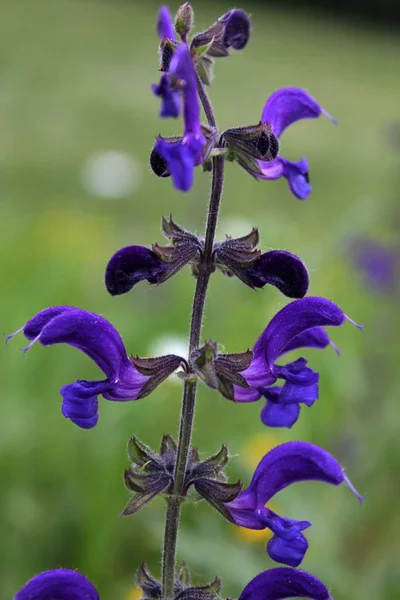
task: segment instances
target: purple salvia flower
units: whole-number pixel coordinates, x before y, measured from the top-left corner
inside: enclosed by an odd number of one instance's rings
[[[134,245],[122,248],[115,253],[110,260],[106,268],[105,280],[107,291],[112,295],[118,295],[123,294],[131,290],[138,282],[146,280],[152,284],[157,284],[168,269],[169,265],[158,257],[156,253],[146,247]]]
[[[184,137],[171,141],[158,136],[154,151],[164,159],[168,166],[168,171],[171,175],[176,188],[186,192],[191,188],[193,181],[193,168],[202,162],[202,151],[206,140],[201,130],[200,117],[200,108],[197,91],[195,71],[189,49],[183,42],[178,47],[172,59],[169,71],[165,75],[174,81],[184,81],[182,92],[184,104],[183,114],[184,120]]]
[[[307,269],[302,261],[296,256],[289,252],[281,250],[273,250],[262,254],[252,263],[250,267],[244,269],[243,273],[253,286],[257,288],[261,288],[268,284],[273,285],[279,289],[285,295],[292,298],[300,298],[304,296],[308,290],[309,280]]]
[[[328,590],[322,582],[310,574],[304,571],[285,567],[281,567],[268,570],[259,574],[249,582],[240,595],[239,600],[283,600],[291,598],[305,598],[309,600],[332,600]]]
[[[273,93],[267,101],[263,110],[261,121],[272,125],[273,132],[278,139],[286,128],[296,121],[307,118],[318,118],[322,113],[335,123],[338,122],[322,108],[306,91],[299,88],[283,88]],[[256,178],[261,179],[274,180],[283,176],[287,179],[291,191],[297,198],[302,200],[308,197],[312,189],[309,182],[307,161],[304,157],[296,163],[280,156],[274,160],[267,162],[259,161],[259,166],[263,174],[253,173]]]
[[[175,41],[175,32],[173,23],[168,7],[162,6],[158,12],[157,21],[157,33],[161,41],[166,38]]]
[[[106,375],[106,379],[93,381],[80,380],[62,387],[60,391],[63,398],[62,410],[63,416],[70,419],[78,426],[86,429],[94,427],[98,420],[98,402],[97,397],[100,393],[106,399],[116,401],[136,400],[150,393],[151,389],[144,386],[150,381],[150,376],[141,374],[128,358],[122,339],[112,324],[100,315],[70,306],[55,306],[41,311],[28,321],[24,327],[7,337],[7,341],[16,334],[22,331],[30,343],[24,350],[24,354],[34,343],[38,342],[45,346],[64,343],[79,349],[91,358]]]
[[[275,494],[292,484],[301,481],[320,481],[334,485],[340,485],[345,481],[361,503],[363,499],[354,488],[344,473],[342,468],[335,458],[322,448],[306,442],[289,442],[278,446],[266,454],[258,465],[248,488],[240,493],[235,500],[225,505],[228,509],[235,523],[239,526],[251,529],[262,529],[269,528],[274,534],[267,546],[267,552],[273,560],[295,567],[301,563],[308,547],[308,542],[301,532],[311,526],[310,522],[282,518],[264,506]]]
[[[263,423],[272,427],[291,427],[296,421],[299,415],[301,402],[310,407],[318,397],[318,383],[319,375],[307,366],[307,362],[304,357],[283,366],[275,364],[276,360],[289,351],[305,347],[322,349],[330,345],[334,346],[323,327],[328,326],[339,326],[349,319],[339,307],[329,300],[317,297],[308,297],[293,301],[275,315],[257,341],[253,349],[253,358],[249,367],[240,373],[246,380],[250,388],[234,387],[234,400],[240,402],[254,402],[264,395],[267,402],[261,413]],[[283,387],[270,387],[279,379],[285,380]]]
[[[240,9],[233,9],[221,17],[219,20],[225,24],[223,42],[224,47],[229,50],[230,46],[236,50],[242,50],[247,44],[250,38],[251,26],[249,17],[246,12]]]
[[[84,576],[80,572],[64,569],[56,569],[40,573],[33,578],[15,595],[14,600],[99,600],[99,596],[97,591],[93,584]]]

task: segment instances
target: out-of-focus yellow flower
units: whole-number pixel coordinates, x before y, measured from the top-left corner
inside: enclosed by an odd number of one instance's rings
[[[276,435],[271,435],[268,431],[264,434],[257,434],[249,439],[243,446],[241,454],[244,463],[253,471],[266,453],[276,446],[281,443],[281,439]]]
[[[137,586],[133,586],[135,587],[130,588],[125,597],[125,600],[140,600],[142,596],[142,589]]]
[[[273,532],[268,529],[260,530],[255,530],[249,529],[242,527],[235,527],[235,532],[236,536],[240,538],[243,541],[250,543],[265,543],[273,536]]]
[[[43,247],[46,254],[50,251],[63,256],[70,256],[74,259],[79,258],[83,260],[91,259],[98,256],[104,245],[104,240],[106,228],[106,222],[104,218],[80,211],[61,208],[56,210],[52,209],[44,211],[36,225],[36,236],[38,236],[40,241],[39,247]]]

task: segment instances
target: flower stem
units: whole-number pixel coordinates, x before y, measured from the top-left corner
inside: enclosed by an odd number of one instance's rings
[[[187,460],[190,449],[195,407],[197,385],[196,381],[187,380],[184,385],[183,400],[182,404],[179,435],[173,492],[169,497],[166,514],[162,568],[163,600],[171,600],[174,595],[174,587],[177,535],[179,526],[180,508],[183,498],[183,487]],[[215,156],[212,160],[212,184],[208,209],[204,251],[198,266],[198,273],[192,309],[189,346],[189,365],[191,352],[199,346],[207,291],[210,276],[213,271],[213,247],[222,193],[224,174],[224,156]],[[201,101],[210,126],[216,127],[214,114],[206,92],[200,80],[198,78],[198,90]]]

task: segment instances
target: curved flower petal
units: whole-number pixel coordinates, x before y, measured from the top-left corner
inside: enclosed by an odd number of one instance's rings
[[[322,113],[335,123],[338,122],[324,110],[309,93],[300,88],[283,88],[273,93],[269,98],[266,103],[263,110],[261,120],[271,124],[275,134],[279,137],[288,126],[299,120],[307,118],[318,118]]]
[[[218,20],[222,21],[225,25],[223,41],[224,48],[228,48],[232,47],[236,50],[242,50],[248,42],[250,37],[250,30],[251,26],[249,17],[246,12],[240,9],[233,9]]]
[[[75,308],[64,312],[53,318],[45,325],[36,338],[43,346],[47,346],[62,343],[78,348],[90,357],[103,370],[107,377],[114,379],[118,378],[121,371],[130,364],[122,339],[111,323],[101,316],[82,309]]]
[[[267,368],[272,369],[275,361],[280,356],[285,352],[287,347],[292,343],[295,337],[312,328],[318,326],[340,326],[345,322],[346,317],[342,310],[334,303],[326,299],[318,297],[307,297],[291,302],[275,315],[257,341],[254,347],[253,352],[255,360],[263,357]],[[245,372],[242,374],[247,378]]]
[[[162,6],[158,12],[157,21],[157,32],[161,40],[167,38],[171,40],[175,40],[175,33],[173,24],[171,16],[169,11],[166,6]]]
[[[64,569],[56,569],[41,573],[29,581],[15,596],[13,600],[99,600],[99,596],[97,591],[93,584],[84,576],[80,572]]]
[[[127,246],[117,251],[110,260],[106,268],[105,278],[106,288],[111,295],[118,295],[123,294],[129,291],[139,282],[145,280],[152,284],[157,283],[168,268],[167,263],[163,261],[151,250],[145,247],[133,245],[135,246]]]
[[[305,598],[311,600],[332,600],[329,592],[325,585],[319,580],[305,571],[289,568],[280,567],[262,572],[249,582],[240,595],[239,600],[283,600],[291,598]]]
[[[291,191],[298,199],[303,200],[307,199],[313,189],[309,182],[309,169],[307,160],[304,157],[298,162],[291,161],[281,156],[272,161],[268,162],[263,161],[259,161],[259,166],[261,170],[262,174],[254,172],[254,176],[259,179],[274,180],[284,176],[288,181],[289,187]]]
[[[24,326],[13,333],[6,336],[6,344],[13,337],[22,332],[28,340],[33,340],[37,338],[44,326],[55,317],[61,314],[76,309],[72,306],[53,306],[41,311],[32,317]]]
[[[340,485],[344,480],[344,473],[340,465],[332,455],[318,446],[305,442],[287,442],[276,447],[266,454],[258,465],[248,488],[239,494],[235,500],[226,506],[231,510],[239,509],[252,504],[259,508],[263,507],[275,494],[295,482],[316,480],[335,485]]]
[[[251,266],[245,270],[245,273],[255,287],[262,287],[266,284],[270,284],[275,286],[284,294],[289,297],[296,298],[301,298],[306,294],[309,282],[307,270],[304,264],[297,256],[286,251],[274,250],[263,254],[253,262]]]

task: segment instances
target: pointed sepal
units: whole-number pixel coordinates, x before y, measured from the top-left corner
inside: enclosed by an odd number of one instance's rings
[[[160,583],[152,576],[144,562],[139,567],[136,576],[136,581],[137,585],[141,588],[143,592],[145,597],[154,600],[161,598],[162,594],[162,587]]]

